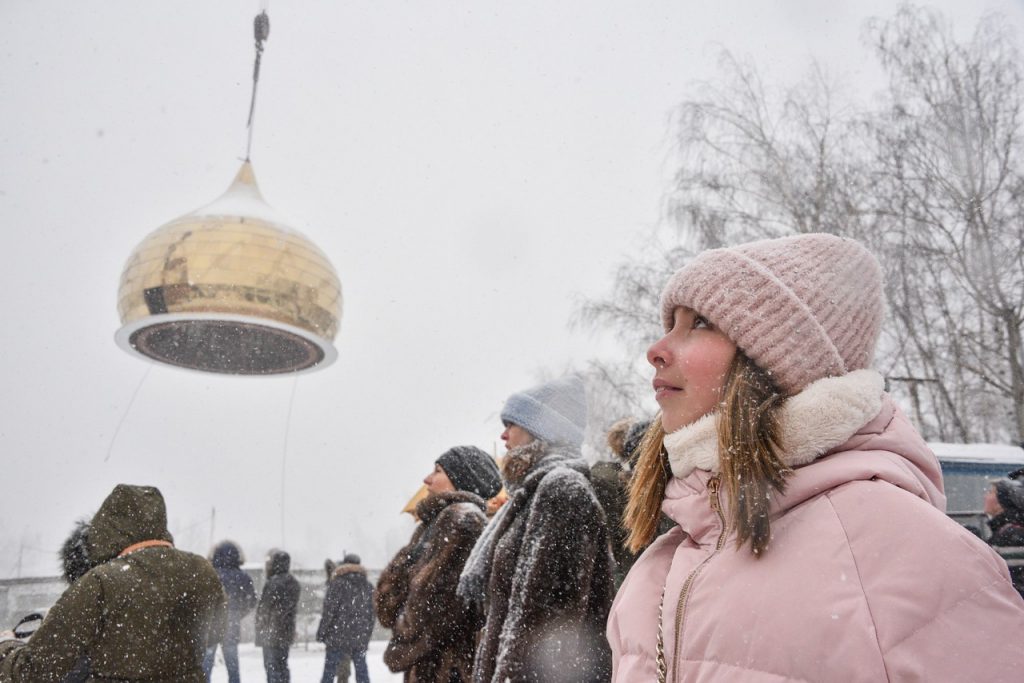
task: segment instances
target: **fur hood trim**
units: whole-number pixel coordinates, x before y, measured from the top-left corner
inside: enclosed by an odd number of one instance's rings
[[[332,575],[332,579],[338,578],[345,575],[355,573],[366,575],[367,573],[366,569],[361,565],[357,564],[340,564],[334,571]]]
[[[787,466],[796,467],[812,462],[832,449],[844,443],[882,410],[885,380],[874,370],[858,370],[841,376],[825,378],[813,382],[802,391],[786,400],[781,410],[780,421],[782,448],[781,459]],[[664,437],[664,444],[674,476],[683,478],[696,469],[714,472],[719,470],[717,415],[712,413]]]

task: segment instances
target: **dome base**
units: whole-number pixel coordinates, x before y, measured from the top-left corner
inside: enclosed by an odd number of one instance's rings
[[[114,335],[118,345],[127,351],[144,356],[154,361],[186,369],[220,374],[258,376],[301,373],[322,368],[334,361],[337,354],[332,344],[304,330],[290,325],[253,317],[222,314],[163,314],[148,316],[122,328]]]

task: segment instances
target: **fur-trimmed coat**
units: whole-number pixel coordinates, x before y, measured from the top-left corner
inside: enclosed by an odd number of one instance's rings
[[[321,620],[315,639],[330,648],[342,649],[348,652],[366,652],[373,628],[374,616],[372,600],[373,588],[367,578],[367,571],[362,565],[353,563],[343,563],[336,567],[328,584],[324,600]]]
[[[719,494],[716,417],[712,414],[667,436],[665,443],[674,476],[667,484],[663,508],[680,526],[657,539],[639,558],[619,590],[607,627],[615,658],[615,682],[657,681],[659,640],[663,643],[668,681],[848,681],[1015,681],[1024,669],[1024,602],[1012,587],[1005,564],[991,548],[943,514],[942,476],[936,457],[884,391],[880,374],[862,369],[843,376],[818,380],[784,403],[780,417],[780,459],[794,469],[783,492],[771,498],[771,542],[758,558],[746,547],[736,548],[736,532],[727,525],[729,500]]]
[[[444,683],[471,680],[473,657],[477,633],[482,623],[480,616],[455,594],[460,573],[469,554],[486,523],[484,499],[464,490],[430,495],[417,505],[416,512],[421,521],[408,545],[399,551],[379,577],[375,601],[378,617],[384,626],[392,629],[392,636],[383,659],[393,672],[405,671],[405,680]]]
[[[587,476],[588,465],[577,452],[536,442],[511,451],[506,459],[506,476],[510,460],[520,459],[526,451],[532,462],[519,482],[507,481],[509,500],[494,517],[478,541],[460,579],[459,594],[481,606],[485,614],[485,624],[476,653],[473,680],[477,683],[536,681],[575,681],[593,683],[607,680],[610,674],[610,653],[603,632],[613,594],[612,559],[605,516]]]

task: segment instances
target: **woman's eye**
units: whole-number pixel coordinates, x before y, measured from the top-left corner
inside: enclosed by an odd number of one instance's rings
[[[710,322],[704,317],[699,315],[694,317],[692,326],[694,330],[695,329],[710,328],[711,326]]]

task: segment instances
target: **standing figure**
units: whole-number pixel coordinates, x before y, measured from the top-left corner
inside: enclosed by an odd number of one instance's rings
[[[269,551],[265,569],[266,579],[257,608],[255,620],[256,645],[263,648],[263,660],[268,683],[290,683],[290,673],[288,665],[289,649],[294,640],[297,612],[301,589],[299,582],[290,572],[290,556],[286,551],[276,549]]]
[[[241,567],[244,560],[240,549],[234,542],[225,540],[218,544],[212,552],[211,562],[221,581],[227,597],[228,609],[227,627],[221,645],[228,676],[229,683],[240,683],[238,648],[240,639],[241,621],[258,603],[252,579]],[[216,645],[207,651],[203,665],[208,682],[214,665],[216,649]]]
[[[507,450],[503,475],[509,497],[479,537],[460,578],[458,594],[483,611],[486,619],[474,661],[474,681],[481,683],[547,681],[595,683],[609,679],[610,655],[603,631],[613,593],[612,559],[605,515],[588,478],[589,466],[579,453],[587,417],[583,382],[576,376],[569,376],[509,396],[501,413]]]
[[[665,335],[647,350],[660,414],[646,434],[631,482],[626,514],[634,550],[653,540],[662,509],[679,525],[655,540],[635,563],[617,594],[608,625],[616,682],[653,681],[1018,681],[1024,668],[1024,603],[1010,582],[1005,563],[988,546],[945,515],[941,471],[936,457],[884,389],[884,377],[870,368],[884,314],[882,273],[878,262],[859,242],[826,234],[805,234],[705,251],[672,276],[661,294],[661,313]]]
[[[87,662],[87,682],[111,681],[203,683],[202,659],[207,647],[219,641],[226,625],[226,598],[216,574],[207,559],[174,548],[166,522],[165,499],[155,487],[118,484],[106,498],[85,531],[83,559],[94,566],[68,587],[26,644],[0,636],[0,680],[4,683],[37,683],[63,680],[74,668]]]
[[[322,683],[333,683],[342,662],[347,659],[352,662],[357,683],[369,683],[366,654],[374,623],[373,602],[373,589],[358,555],[346,554],[341,564],[334,569],[325,594],[321,621],[316,634],[316,641],[326,644],[326,652]]]
[[[991,546],[1024,548],[1024,483],[1019,479],[1003,479],[993,483],[987,491],[984,502],[984,511],[989,518],[988,524],[992,534],[988,541]],[[1016,564],[1010,570],[1011,579],[1018,592],[1024,597],[1024,566]]]
[[[398,552],[380,575],[374,604],[381,623],[393,631],[383,660],[393,672],[404,672],[406,681],[430,683],[469,683],[472,679],[473,657],[477,634],[482,622],[479,614],[456,595],[460,572],[486,522],[486,501],[496,496],[501,487],[500,473],[492,457],[474,446],[455,446],[438,457],[430,474],[423,480],[430,494],[416,505],[416,516],[420,521],[409,544]]]

